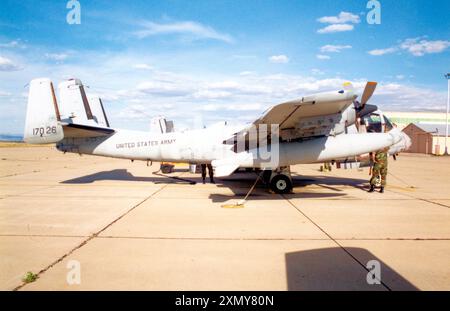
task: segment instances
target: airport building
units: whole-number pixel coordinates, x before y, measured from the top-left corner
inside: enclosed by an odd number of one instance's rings
[[[441,124],[445,124],[446,112],[383,112],[392,122],[396,124],[399,129],[403,129],[407,126],[412,123],[420,123]]]
[[[411,145],[410,149],[406,152],[416,153],[431,154],[440,155],[444,154],[445,150],[445,146],[446,124],[416,123],[411,123],[402,130],[411,138]]]
[[[409,150],[404,152],[441,155],[445,153],[445,128],[446,112],[383,112],[396,126],[407,134],[411,139],[412,144]]]

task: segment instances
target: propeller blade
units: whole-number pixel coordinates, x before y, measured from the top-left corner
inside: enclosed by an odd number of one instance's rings
[[[366,104],[363,108],[358,111],[358,117],[360,117],[361,118],[374,112],[379,109],[378,108],[376,105],[368,104]]]
[[[364,106],[373,94],[377,85],[377,82],[367,82],[363,93],[361,97],[361,105]]]

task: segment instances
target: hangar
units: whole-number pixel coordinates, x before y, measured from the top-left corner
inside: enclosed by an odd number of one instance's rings
[[[446,126],[445,124],[431,123],[411,123],[402,130],[411,138],[412,144],[408,151],[404,152],[419,153],[427,154],[442,155],[445,151],[445,140]]]

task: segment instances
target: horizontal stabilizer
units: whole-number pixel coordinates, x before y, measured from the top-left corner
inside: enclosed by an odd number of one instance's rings
[[[68,123],[63,125],[64,137],[92,137],[107,136],[114,133],[115,132],[113,129],[104,127],[99,127],[88,125],[80,124]]]

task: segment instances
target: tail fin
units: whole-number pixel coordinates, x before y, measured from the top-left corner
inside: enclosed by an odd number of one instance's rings
[[[78,79],[69,79],[69,80],[59,83],[58,87],[59,89],[59,97],[60,101],[61,115],[62,119],[71,119],[73,123],[82,124],[87,124],[92,123],[94,119],[82,82]]]
[[[89,96],[88,100],[89,104],[94,120],[99,125],[105,127],[110,127],[110,126],[101,98],[97,96]]]
[[[62,139],[64,136],[62,127],[60,123],[60,117],[52,81],[46,78],[39,79],[35,79],[30,82],[29,94],[27,108],[24,136],[24,141],[28,143],[39,144],[44,144],[57,142]]]
[[[150,132],[155,133],[167,133],[174,132],[174,125],[172,120],[168,120],[163,116],[158,116],[151,119],[150,128]]]

